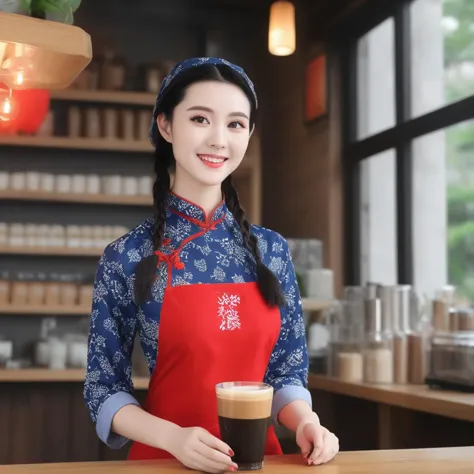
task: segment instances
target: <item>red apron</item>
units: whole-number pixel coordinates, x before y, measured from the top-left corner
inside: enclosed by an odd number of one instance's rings
[[[270,357],[279,335],[281,321],[279,308],[270,308],[263,299],[256,283],[195,284],[171,287],[171,272],[173,267],[182,268],[178,250],[169,255],[157,254],[168,263],[168,282],[162,305],[159,328],[158,353],[155,370],[152,374],[144,409],[151,414],[185,427],[200,426],[220,439],[215,384],[226,381],[263,381]],[[129,453],[130,460],[171,458],[170,453],[134,441]],[[282,454],[281,446],[271,426],[267,436],[265,455]]]

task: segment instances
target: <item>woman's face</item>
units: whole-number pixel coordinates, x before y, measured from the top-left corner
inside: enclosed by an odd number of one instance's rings
[[[240,164],[248,146],[250,135],[250,124],[249,120],[251,107],[247,97],[239,87],[233,84],[213,81],[194,83],[187,89],[184,99],[175,107],[171,123],[167,122],[161,114],[158,118],[158,126],[165,139],[172,143],[173,151],[176,161],[176,169],[175,180],[192,184],[198,183],[208,186],[220,185],[228,175],[232,173]]]

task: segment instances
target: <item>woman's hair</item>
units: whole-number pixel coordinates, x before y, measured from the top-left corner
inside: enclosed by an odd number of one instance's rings
[[[163,113],[168,121],[172,120],[174,108],[183,100],[187,87],[197,82],[210,80],[235,84],[243,90],[251,103],[250,130],[254,127],[256,110],[255,99],[249,89],[245,79],[229,67],[218,65],[204,65],[183,71],[169,85],[160,103],[155,115]],[[250,224],[239,201],[239,196],[233,182],[231,174],[222,182],[222,189],[227,207],[233,215],[241,229],[244,245],[251,252],[255,259],[257,280],[260,291],[264,299],[270,306],[282,305],[286,302],[279,281],[272,271],[265,266],[262,260],[256,236],[251,233]],[[169,169],[174,166],[175,160],[171,144],[164,139],[158,131],[154,159],[154,168],[156,179],[153,188],[154,214],[153,241],[153,247],[155,251],[161,248],[165,232],[167,197],[170,190],[170,180]],[[158,257],[154,254],[143,259],[137,264],[135,284],[135,299],[137,305],[144,304],[150,297],[153,284],[156,277]]]

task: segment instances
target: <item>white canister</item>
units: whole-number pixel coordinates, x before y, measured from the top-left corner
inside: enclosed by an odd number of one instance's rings
[[[25,227],[25,235],[26,245],[31,246],[37,246],[39,245],[38,240],[38,225],[36,224],[26,224]]]
[[[21,246],[26,245],[25,234],[25,228],[24,224],[20,223],[12,223],[9,227],[9,245],[14,246]]]
[[[86,191],[86,175],[75,174],[72,176],[71,183],[71,188],[73,193],[78,194],[84,194]]]
[[[12,341],[0,339],[0,366],[4,364],[13,357],[13,345]]]
[[[115,195],[120,195],[122,188],[122,177],[118,175],[112,175],[108,176],[104,176],[102,179],[104,194]]]
[[[331,269],[319,268],[321,269],[312,269],[302,272],[305,287],[308,298],[315,298],[330,301],[334,299],[334,275]]]
[[[76,248],[80,247],[81,245],[81,230],[80,226],[74,225],[68,225],[66,228],[66,233],[67,247]]]
[[[46,341],[38,341],[35,346],[35,364],[40,367],[48,367],[50,363],[50,342]]]
[[[40,190],[46,192],[54,192],[55,186],[55,177],[53,174],[47,173],[41,173],[40,178]]]
[[[85,225],[80,228],[81,247],[86,248],[92,248],[94,247],[93,226],[89,226]]]
[[[22,172],[15,172],[10,174],[10,185],[11,189],[17,191],[24,190],[26,187],[26,173]]]
[[[0,172],[0,190],[7,190],[9,187],[10,180],[10,176],[9,173],[1,171]]]
[[[71,184],[71,176],[63,174],[56,176],[56,191],[60,193],[68,193],[70,192]]]
[[[37,244],[40,246],[52,246],[51,235],[51,229],[49,225],[45,224],[41,224],[37,226]]]
[[[123,194],[126,195],[130,196],[137,195],[138,193],[138,179],[135,177],[124,177],[123,180]]]
[[[88,346],[87,341],[81,340],[71,340],[68,344],[67,365],[74,368],[85,368],[87,365]]]
[[[40,188],[40,173],[35,171],[30,171],[26,173],[26,189],[29,191],[38,191]]]
[[[57,370],[64,369],[66,368],[67,356],[67,346],[66,342],[58,338],[49,338],[50,357],[49,364],[49,368]]]
[[[90,174],[92,175],[87,175],[86,182],[86,193],[91,194],[96,194],[100,193],[101,187],[100,177],[97,175]]]
[[[138,193],[141,195],[151,196],[153,191],[153,179],[149,176],[143,176],[139,178],[138,185]]]

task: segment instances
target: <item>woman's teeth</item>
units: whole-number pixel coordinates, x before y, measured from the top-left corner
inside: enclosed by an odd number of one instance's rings
[[[208,162],[217,164],[222,163],[227,159],[223,158],[218,158],[199,155],[200,159],[201,159]]]

